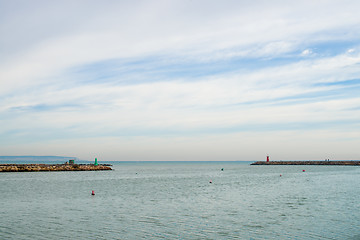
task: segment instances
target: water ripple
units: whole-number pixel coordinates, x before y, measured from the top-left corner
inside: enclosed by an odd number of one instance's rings
[[[358,226],[360,219],[358,195],[359,196],[360,172],[358,168],[342,168],[310,166],[307,170],[307,174],[303,174],[298,166],[277,166],[269,167],[227,163],[224,171],[220,171],[219,165],[213,163],[203,164],[140,164],[114,165],[115,171],[107,172],[27,173],[0,174],[0,239],[359,239]],[[95,190],[96,196],[90,196],[91,190]]]

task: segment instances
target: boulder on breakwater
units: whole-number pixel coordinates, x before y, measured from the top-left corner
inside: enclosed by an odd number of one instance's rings
[[[93,171],[112,170],[111,166],[106,166],[101,164],[97,165],[91,164],[0,164],[0,172],[28,172],[49,171]]]

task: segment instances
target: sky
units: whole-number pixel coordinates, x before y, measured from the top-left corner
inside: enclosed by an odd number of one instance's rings
[[[360,1],[352,0],[305,0],[301,1],[229,0],[121,0],[87,1],[0,0],[0,155],[42,155],[71,156],[86,160],[92,159],[126,161],[242,161],[265,160],[268,154],[272,160],[360,160]]]

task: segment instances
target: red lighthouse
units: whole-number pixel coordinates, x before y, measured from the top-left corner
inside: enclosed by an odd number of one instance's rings
[[[267,155],[267,160],[265,161],[269,162],[269,155]]]

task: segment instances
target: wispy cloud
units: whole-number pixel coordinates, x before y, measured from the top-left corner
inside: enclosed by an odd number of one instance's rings
[[[96,154],[119,160],[148,158],[162,160],[177,154],[176,160],[196,158],[205,160],[223,151],[230,160],[255,158],[270,152],[268,142],[281,159],[289,156],[288,151],[281,152],[280,145],[284,144],[296,154],[321,159],[321,150],[311,149],[307,156],[285,140],[295,138],[292,134],[300,136],[293,141],[301,149],[308,147],[309,142],[315,145],[320,141],[325,141],[322,151],[328,146],[340,153],[337,157],[348,156],[356,159],[357,153],[348,148],[360,143],[358,120],[360,116],[359,80],[360,58],[359,48],[360,18],[357,11],[360,5],[357,1],[339,1],[321,2],[301,1],[288,6],[280,1],[270,2],[262,1],[242,2],[229,0],[224,2],[210,1],[185,2],[181,1],[128,1],[100,3],[84,1],[64,1],[56,3],[37,1],[21,4],[5,1],[0,1],[0,53],[0,131],[1,151],[5,154],[45,154],[67,155],[89,158]],[[239,154],[238,147],[240,143],[246,146]],[[137,152],[137,147],[145,151],[142,155]],[[86,152],[86,145],[91,146],[92,151]],[[163,148],[169,149],[166,154],[160,153]],[[186,148],[188,155],[181,154]],[[114,150],[121,145],[123,150]],[[46,153],[41,146],[46,146]],[[332,134],[337,137],[329,139]]]

